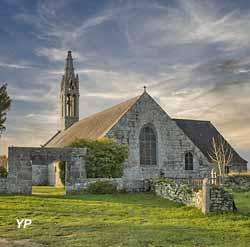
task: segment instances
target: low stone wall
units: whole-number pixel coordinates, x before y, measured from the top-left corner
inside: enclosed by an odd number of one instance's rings
[[[175,180],[171,180],[167,179],[165,180],[156,182],[154,186],[154,190],[156,194],[164,198],[174,201],[182,203],[189,205],[193,204],[193,193],[190,187],[186,184],[178,184],[173,181]]]
[[[6,194],[8,191],[8,179],[6,178],[1,178],[0,176],[0,194]]]
[[[149,180],[129,180],[122,178],[85,178],[87,179],[82,179],[80,183],[78,183],[74,184],[74,187],[67,187],[66,190],[68,190],[68,193],[80,193],[88,188],[89,184],[95,183],[98,182],[109,182],[114,185],[117,189],[118,191],[135,192],[143,192],[150,191],[151,181]]]
[[[219,187],[211,186],[210,191],[210,204],[209,211],[212,212],[232,212],[236,211],[236,208],[232,194],[231,194],[223,189],[225,188]]]
[[[210,212],[235,212],[236,208],[233,198],[233,196],[222,187],[211,186],[208,182],[208,179],[205,179],[203,185],[202,189],[198,191],[193,191],[191,187],[187,184],[178,184],[173,180],[167,179],[159,180],[154,182],[153,190],[157,195],[170,200],[182,203],[188,205],[194,206],[202,210],[203,213],[206,214]]]
[[[123,188],[124,191],[129,192],[146,192],[151,190],[151,185],[152,181],[148,179],[144,180],[131,180],[124,178],[122,178]]]
[[[77,192],[81,192],[88,189],[88,186],[93,183],[100,182],[106,182],[106,181],[111,183],[116,186],[117,190],[122,190],[123,188],[123,184],[121,178],[91,178],[87,179],[84,179],[80,182],[82,183],[75,184],[74,188],[70,188],[70,191],[75,193]]]
[[[230,175],[224,178],[224,186],[233,190],[250,191],[250,174],[248,175],[240,175],[235,174],[237,175]]]

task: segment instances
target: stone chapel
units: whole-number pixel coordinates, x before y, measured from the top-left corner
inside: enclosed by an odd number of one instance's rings
[[[221,135],[211,122],[202,120],[182,119],[172,119],[148,93],[145,88],[142,94],[105,110],[94,114],[83,119],[79,120],[79,77],[74,71],[72,54],[69,50],[66,60],[65,71],[61,83],[60,101],[61,107],[61,129],[43,146],[48,147],[65,147],[72,143],[76,138],[93,139],[104,137],[115,138],[119,143],[128,144],[129,150],[129,156],[124,165],[124,170],[123,177],[132,180],[139,180],[162,176],[171,177],[205,177],[210,176],[213,166],[209,156],[212,146],[212,139]],[[232,150],[233,156],[229,171],[247,171],[247,162],[227,143]]]

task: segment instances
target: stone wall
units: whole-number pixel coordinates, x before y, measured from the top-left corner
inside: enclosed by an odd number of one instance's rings
[[[236,211],[236,208],[232,194],[231,194],[223,189],[224,188],[220,187],[211,186],[210,191],[210,207],[209,211],[212,212],[232,212]]]
[[[48,166],[46,165],[42,165],[32,164],[32,185],[37,186],[42,186],[49,185],[48,170]]]
[[[76,189],[75,192],[80,191],[82,191],[87,190],[88,186],[93,183],[100,182],[108,182],[116,186],[117,190],[123,190],[123,183],[121,178],[90,178],[82,180],[81,184],[77,184],[79,185],[74,189]]]
[[[86,178],[85,161],[86,149],[78,148],[37,148],[15,147],[10,147],[9,150],[8,179],[7,177],[7,193],[26,194],[32,194],[32,172],[38,179],[39,184],[43,180],[48,183],[48,165],[52,162],[56,160],[61,160],[66,161],[66,183],[65,187],[66,193],[73,189],[76,185],[80,183],[82,179]],[[34,165],[34,173],[32,169]],[[42,168],[43,165],[46,168]]]
[[[193,203],[193,193],[191,187],[190,187],[186,184],[179,184],[174,181],[174,180],[167,179],[163,181],[159,181],[155,183],[154,188],[155,193],[160,196],[169,200],[178,202],[183,203],[188,205],[192,205]]]
[[[127,161],[125,162],[124,177],[133,180],[141,180],[160,177],[158,176],[163,172],[165,177],[205,177],[210,175],[210,170],[211,166],[207,159],[203,154],[192,142],[177,125],[162,109],[149,95],[145,93],[141,97],[132,108],[107,132],[107,137],[116,138],[120,143],[129,144],[129,156]],[[140,129],[147,124],[153,125],[157,136],[157,166],[140,166],[139,141]],[[192,152],[194,156],[194,170],[191,171],[185,170],[185,161],[184,157],[186,152]]]
[[[7,178],[1,178],[0,176],[0,194],[6,194],[8,191],[8,182]]]
[[[224,185],[228,188],[232,189],[232,190],[249,191],[250,191],[250,174],[248,175],[234,174],[236,175],[230,175],[224,178]]]
[[[55,179],[56,175],[55,175],[56,173],[54,165],[54,161],[52,164],[51,162],[48,166],[48,185],[51,186],[55,186]]]
[[[229,169],[230,169],[230,173],[237,172],[235,173],[239,172],[238,173],[242,172],[246,172],[248,170],[247,165],[247,163],[242,163],[244,164],[235,164],[231,165]]]
[[[94,183],[101,181],[103,182],[104,181],[110,182],[112,184],[116,187],[118,191],[135,192],[143,192],[150,191],[150,186],[151,184],[149,180],[125,180],[122,178],[85,178],[87,179],[82,179],[81,183],[76,184],[75,189],[71,191],[75,193],[77,192],[81,192],[80,193],[88,188],[89,184]]]
[[[154,183],[153,189],[156,194],[157,195],[172,201],[179,202],[188,205],[194,206],[202,210],[203,213],[206,214],[210,212],[235,212],[236,208],[233,198],[233,196],[222,187],[211,186],[208,182],[208,179],[204,179],[202,189],[196,192],[192,190],[192,187],[187,184],[181,184],[177,183],[173,180],[169,179],[162,180],[156,181]]]

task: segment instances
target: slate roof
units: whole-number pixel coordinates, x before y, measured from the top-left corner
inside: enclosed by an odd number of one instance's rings
[[[44,145],[47,147],[63,147],[69,145],[76,139],[96,139],[102,137],[106,134],[108,130],[112,128],[120,119],[137,101],[141,96],[141,95],[107,109],[98,113],[92,115],[79,121],[74,124],[69,128],[56,135]]]
[[[211,122],[207,121],[196,120],[182,119],[173,119],[182,130],[210,161],[209,153],[212,149],[212,141],[213,137],[216,138],[220,136],[226,141],[232,150],[233,154],[233,158],[232,163],[237,164],[243,164],[247,163],[247,161],[240,157],[240,156],[230,145],[223,137]]]

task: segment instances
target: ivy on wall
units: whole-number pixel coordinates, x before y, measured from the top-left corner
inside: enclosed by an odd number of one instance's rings
[[[61,181],[64,186],[65,184],[65,163],[67,162],[63,161],[59,161],[59,176]]]
[[[7,169],[5,167],[1,166],[0,169],[0,177],[2,177],[6,178],[8,174]]]

